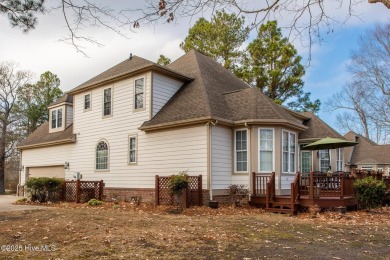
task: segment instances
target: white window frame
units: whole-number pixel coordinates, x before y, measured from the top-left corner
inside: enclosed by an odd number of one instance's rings
[[[234,132],[234,173],[248,173],[249,165],[249,161],[248,159],[249,157],[248,146],[249,148],[248,135],[249,132],[247,128],[241,128],[239,129],[235,129]],[[236,133],[240,131],[245,131],[246,133],[246,150],[241,150],[237,150],[236,143]],[[238,171],[237,168],[237,152],[244,152],[246,151],[247,154],[246,159],[247,166],[246,164],[246,170],[244,171]]]
[[[272,167],[271,172],[275,172],[275,129],[273,128],[258,128],[258,148],[257,146],[258,154],[258,159],[257,157],[258,165],[258,172],[261,173],[268,173],[271,171],[261,171],[260,168],[261,167],[260,162],[260,134],[261,130],[272,130],[273,137],[273,141],[272,158],[273,162],[272,163]]]
[[[133,92],[133,111],[138,111],[145,110],[146,108],[146,77],[144,76],[136,78],[135,77],[133,84],[134,85]],[[143,93],[142,91],[143,99],[143,106],[139,108],[136,108],[136,81],[140,80],[143,79]]]
[[[113,113],[113,87],[107,87],[109,88],[105,88],[103,89],[102,100],[102,112],[103,118],[110,117],[112,117]],[[110,102],[110,114],[106,115],[105,114],[105,90],[108,90],[106,89],[110,89],[110,95],[111,93]]]
[[[344,149],[342,148],[337,148],[336,151],[336,171],[344,171]]]
[[[50,119],[50,125],[51,129],[56,129],[63,128],[64,124],[63,120],[64,118],[63,107],[59,107],[61,108],[53,109],[51,110]],[[55,112],[55,125],[53,128],[53,112]],[[58,115],[58,111],[61,110],[61,120],[59,120]],[[59,123],[61,123],[61,126],[59,126]]]
[[[138,160],[138,137],[135,133],[134,135],[129,135],[128,138],[128,155],[127,157],[128,165],[133,165],[137,164]],[[133,138],[135,139],[135,147],[134,151],[135,155],[135,161],[133,162],[130,161],[130,154],[132,151],[130,146],[132,137]]]
[[[321,151],[328,151],[329,157],[329,166],[331,166],[331,154],[330,150],[326,149],[321,149],[323,150],[318,150],[318,158],[319,166],[318,164],[319,168],[319,171],[322,172],[321,169]],[[327,169],[323,172],[326,173],[328,169]]]
[[[297,133],[295,132],[290,131],[282,129],[282,145],[281,149],[282,155],[282,173],[289,174],[294,174],[296,173],[297,165]],[[288,148],[287,155],[287,160],[288,172],[284,171],[284,165],[285,161],[284,160],[284,156],[283,156],[285,151],[284,150],[284,133],[287,133],[288,138],[287,139],[287,144]],[[292,133],[295,137],[294,144],[295,148],[294,151],[292,151],[291,146],[291,142],[290,138]],[[292,172],[291,170],[291,155],[294,154],[294,168]]]
[[[95,156],[94,164],[94,168],[96,172],[108,172],[110,168],[110,147],[108,141],[105,139],[100,139],[95,145],[95,151],[94,158]],[[105,142],[107,146],[107,168],[105,169],[97,169],[97,149],[100,142]]]
[[[92,97],[91,93],[87,93],[83,95],[83,105],[84,111],[90,111],[92,107]],[[85,108],[86,100],[86,96],[88,96],[89,94],[89,108]],[[104,91],[103,94],[104,96]],[[103,102],[104,104],[104,101]]]

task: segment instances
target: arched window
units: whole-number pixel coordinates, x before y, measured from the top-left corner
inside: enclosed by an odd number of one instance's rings
[[[97,144],[96,151],[96,170],[108,170],[108,162],[109,150],[108,145],[105,141],[101,141]]]

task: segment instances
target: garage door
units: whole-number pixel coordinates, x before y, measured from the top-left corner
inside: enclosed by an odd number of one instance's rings
[[[64,178],[65,176],[65,172],[64,167],[62,164],[61,166],[57,166],[39,167],[30,167],[28,170],[28,177],[51,177]]]

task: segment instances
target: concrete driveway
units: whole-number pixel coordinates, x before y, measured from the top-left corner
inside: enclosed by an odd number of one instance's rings
[[[12,203],[16,202],[19,198],[23,198],[13,195],[0,195],[0,212],[6,211],[23,210],[31,210],[47,208],[47,207],[38,206],[26,205],[13,205]]]

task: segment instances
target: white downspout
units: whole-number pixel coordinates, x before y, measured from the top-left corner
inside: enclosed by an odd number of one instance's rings
[[[211,202],[213,199],[213,194],[212,177],[212,127],[216,125],[218,123],[217,119],[215,122],[211,121],[208,123],[209,129],[209,161],[210,177],[209,182],[210,186],[209,190],[210,200]]]
[[[251,159],[252,152],[251,149],[251,130],[248,126],[247,122],[245,122],[244,125],[247,129],[248,137],[247,135],[247,140],[248,162],[248,190],[251,191],[248,195],[248,199],[250,202],[251,198],[251,194],[253,193],[252,188],[253,187],[252,182],[252,176]]]

